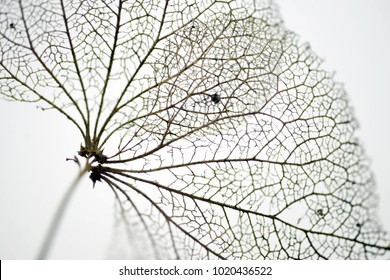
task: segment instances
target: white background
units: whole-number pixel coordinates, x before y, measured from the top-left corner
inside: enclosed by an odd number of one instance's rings
[[[381,220],[387,229],[390,230],[390,189],[388,185],[390,151],[388,143],[390,143],[389,106],[390,102],[388,90],[390,59],[390,18],[387,14],[390,10],[390,1],[337,0],[279,0],[280,11],[287,27],[301,35],[302,41],[308,41],[316,53],[327,61],[324,66],[327,70],[336,71],[335,79],[344,83],[361,126],[358,135],[372,161],[372,168],[376,174],[378,190],[380,197],[379,211]],[[36,109],[33,104],[10,103],[0,100],[0,259],[27,259],[35,257],[54,211],[67,187],[76,173],[77,169],[74,163],[65,161],[65,157],[72,157],[79,147],[81,138],[67,120],[55,112],[42,112]],[[110,190],[104,188],[99,183],[94,190],[87,177],[76,192],[62,224],[50,257],[64,259],[101,259],[107,257],[113,228],[113,198]]]

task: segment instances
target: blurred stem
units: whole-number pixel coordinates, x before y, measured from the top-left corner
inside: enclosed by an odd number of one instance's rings
[[[70,186],[69,186],[60,203],[51,222],[49,227],[37,258],[41,260],[46,259],[50,250],[52,246],[53,241],[56,235],[66,209],[76,188],[81,180],[84,174],[90,170],[90,164],[87,162],[83,169],[81,168],[79,173]]]

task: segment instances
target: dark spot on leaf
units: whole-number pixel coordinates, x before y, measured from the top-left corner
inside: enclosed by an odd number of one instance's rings
[[[324,215],[324,213],[322,209],[318,209],[316,212],[317,215],[321,217],[325,216]]]
[[[101,181],[102,177],[102,170],[101,165],[99,165],[91,168],[91,172],[89,178],[92,180],[93,184],[93,188],[95,185],[96,181]]]
[[[210,94],[211,100],[214,104],[218,104],[219,103],[221,99],[219,94],[216,93],[211,95]]]
[[[10,23],[9,27],[12,29],[15,29],[15,24],[14,23]]]
[[[107,161],[108,157],[103,154],[102,151],[100,151],[95,154],[94,155],[94,160],[101,164],[105,163]]]
[[[88,152],[86,148],[84,146],[80,145],[80,151],[79,149],[78,153],[81,157],[85,157],[85,159],[88,155]]]

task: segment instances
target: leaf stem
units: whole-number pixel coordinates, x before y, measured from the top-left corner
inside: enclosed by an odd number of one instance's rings
[[[61,201],[50,224],[42,245],[38,254],[37,259],[40,260],[46,259],[50,250],[60,224],[64,215],[66,209],[76,188],[81,180],[84,174],[90,170],[90,164],[87,162],[84,168],[80,169],[80,171],[77,176],[68,188]]]

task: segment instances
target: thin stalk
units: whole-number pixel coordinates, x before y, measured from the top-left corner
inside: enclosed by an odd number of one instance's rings
[[[59,205],[51,222],[42,245],[39,253],[37,259],[41,260],[46,259],[50,250],[52,246],[53,241],[57,233],[58,229],[63,217],[67,207],[75,190],[82,178],[84,174],[88,172],[90,168],[90,166],[88,162],[82,170],[81,168],[79,173],[70,186],[69,186],[67,191],[63,197]]]

